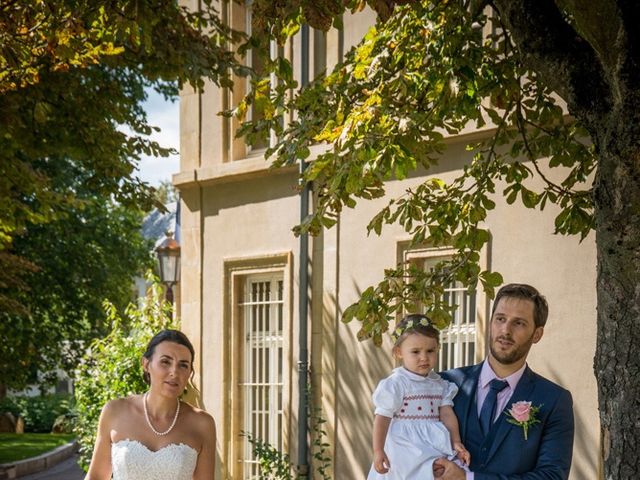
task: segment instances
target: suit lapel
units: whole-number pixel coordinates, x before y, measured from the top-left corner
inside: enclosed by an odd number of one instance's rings
[[[535,386],[534,378],[531,370],[527,366],[513,394],[506,404],[504,409],[500,416],[493,426],[492,430],[496,429],[487,459],[489,461],[512,428],[518,428],[507,421],[507,410],[515,403],[519,401],[532,401],[532,393]]]
[[[464,441],[466,437],[468,422],[475,418],[477,422],[477,411],[472,411],[472,406],[476,404],[475,400],[478,382],[483,362],[471,368],[468,375],[464,379],[460,385],[459,390],[463,394],[459,397],[467,403],[460,406],[462,414],[460,418],[467,419],[467,421],[458,421],[461,429],[461,437]],[[455,402],[458,397],[456,397]]]

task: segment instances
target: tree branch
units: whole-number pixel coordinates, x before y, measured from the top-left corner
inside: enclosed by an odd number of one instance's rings
[[[588,42],[583,39],[566,20],[553,0],[495,0],[495,4],[519,51],[524,65],[542,77],[546,83],[566,101],[570,112],[584,123],[590,131],[603,123],[612,107],[612,90],[605,71],[596,53]]]
[[[620,27],[624,17],[618,9],[616,0],[600,0],[596,1],[572,0],[554,0],[567,20],[583,39],[588,41],[607,70],[613,69],[618,61],[615,49],[610,48],[617,42]]]
[[[628,103],[632,110],[637,111],[637,107],[640,94],[639,92],[637,79],[640,74],[640,30],[637,26],[640,21],[640,4],[634,1],[618,0],[617,3],[622,21],[623,35],[618,35],[618,41],[616,46],[620,51],[625,53],[624,57],[620,56],[616,79],[620,94]]]

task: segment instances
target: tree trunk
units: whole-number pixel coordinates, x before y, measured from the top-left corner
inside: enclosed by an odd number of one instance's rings
[[[502,19],[507,25],[526,65],[537,73],[564,98],[570,111],[589,131],[599,154],[594,196],[598,269],[597,274],[597,345],[594,366],[598,387],[602,455],[606,480],[636,479],[640,476],[640,353],[640,212],[640,90],[637,80],[640,76],[640,38],[636,24],[640,16],[640,5],[636,2],[608,2],[603,7],[579,8],[579,2],[560,2],[552,0],[496,0]],[[567,8],[580,9],[575,16],[557,7],[561,3]],[[606,22],[609,27],[603,36],[602,22]],[[589,33],[587,42],[579,32]],[[568,16],[581,28],[575,29]]]
[[[606,480],[613,480],[637,478],[640,473],[640,355],[638,348],[640,344],[640,125],[635,106],[629,106],[628,115],[620,115],[617,128],[610,122],[606,131],[601,131],[600,156],[595,192],[596,233],[598,268],[597,281],[597,347],[594,367],[597,380],[601,429],[601,446]]]

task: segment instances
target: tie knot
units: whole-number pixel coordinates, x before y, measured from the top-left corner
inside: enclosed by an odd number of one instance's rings
[[[503,380],[500,380],[496,378],[494,378],[490,383],[490,389],[496,391],[496,393],[500,392],[508,386],[508,382]]]

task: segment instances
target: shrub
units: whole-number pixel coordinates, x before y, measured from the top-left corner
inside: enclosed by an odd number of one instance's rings
[[[276,480],[294,480],[293,473],[294,467],[288,454],[280,451],[272,445],[259,439],[254,437],[249,433],[243,431],[242,435],[247,437],[248,441],[252,446],[252,451],[256,461],[258,461],[260,478],[270,478]]]
[[[250,432],[242,432],[241,436],[245,436],[252,447],[252,452],[259,466],[260,478],[267,478],[275,480],[302,480],[308,478],[319,478],[325,480],[331,480],[330,472],[332,460],[328,453],[329,445],[325,440],[327,434],[323,427],[326,422],[320,408],[316,408],[313,415],[309,414],[308,419],[311,424],[311,435],[313,439],[311,453],[313,458],[311,466],[315,469],[316,475],[311,474],[309,477],[296,472],[296,468],[292,463],[288,454],[280,451],[274,446],[255,437]]]
[[[0,412],[9,411],[17,418],[19,416],[23,418],[25,426],[25,432],[40,433],[50,433],[57,417],[61,415],[73,415],[73,398],[67,394],[54,394],[56,395],[32,396],[23,396],[7,397],[0,401]]]
[[[143,306],[128,305],[123,318],[119,316],[113,305],[105,302],[105,307],[111,327],[110,333],[104,338],[94,340],[76,371],[75,397],[78,417],[75,429],[80,446],[80,454],[79,463],[84,469],[88,469],[96,436],[98,421],[102,408],[107,401],[116,398],[144,392],[147,388],[142,377],[141,359],[148,342],[155,333],[164,328],[177,328],[170,318],[170,306],[163,300],[162,288],[157,284],[153,284]]]
[[[52,427],[52,433],[61,434],[70,434],[74,432],[75,426],[77,422],[77,415],[74,411],[73,413],[61,414],[56,418]]]
[[[20,414],[21,410],[19,406],[16,401],[16,397],[4,397],[0,402],[0,412],[4,413],[5,412],[9,412],[13,414],[16,418],[22,414]]]

